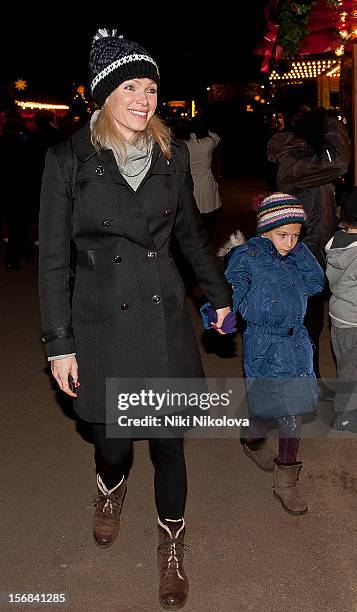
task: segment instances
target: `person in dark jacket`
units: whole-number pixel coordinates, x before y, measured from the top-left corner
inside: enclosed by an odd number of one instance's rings
[[[295,196],[303,206],[307,216],[302,241],[306,244],[322,266],[325,267],[325,245],[336,229],[337,221],[334,180],[348,171],[351,149],[347,131],[343,123],[334,117],[328,116],[323,108],[312,110],[305,106],[300,113],[296,114],[290,131],[274,134],[268,144],[268,159],[277,165],[277,189]],[[322,400],[333,400],[333,393],[321,379],[319,364],[319,339],[322,330],[324,295],[309,298],[305,323],[315,347],[314,358],[314,370],[317,377],[320,391],[319,396]]]
[[[99,107],[88,124],[75,133],[70,142],[61,143],[48,151],[43,179],[40,214],[40,297],[44,340],[54,377],[63,391],[75,399],[74,408],[79,417],[91,423],[94,435],[98,493],[93,529],[96,543],[103,548],[112,544],[118,534],[121,508],[126,489],[126,463],[132,447],[131,437],[106,437],[106,426],[111,424],[106,408],[106,379],[149,379],[203,378],[203,370],[196,339],[184,301],[183,283],[172,258],[171,241],[175,237],[217,312],[219,329],[230,311],[231,291],[212,251],[193,196],[193,185],[186,146],[171,140],[169,130],[155,114],[159,81],[158,66],[150,54],[138,44],[104,29],[95,34],[90,55],[91,88],[94,99]],[[155,494],[158,513],[159,546],[158,553],[160,579],[159,596],[161,605],[176,609],[184,605],[188,594],[188,581],[183,567],[184,511],[186,492],[186,473],[182,438],[151,438],[150,444],[155,466]],[[76,251],[76,270],[72,301],[70,297],[71,241]],[[77,392],[70,391],[68,376],[72,378]]]
[[[298,242],[301,229],[306,217],[302,205],[295,197],[281,193],[274,193],[258,202],[258,212],[257,235],[241,245],[241,235],[235,236],[218,253],[226,258],[226,277],[233,289],[233,311],[238,311],[246,322],[246,328],[243,334],[243,362],[247,383],[248,399],[251,416],[251,429],[243,443],[244,452],[262,469],[274,472],[274,495],[282,504],[284,509],[295,516],[307,513],[307,504],[297,488],[297,482],[302,463],[297,460],[301,422],[301,415],[315,411],[317,397],[316,380],[313,369],[313,355],[312,346],[304,324],[304,318],[308,296],[316,295],[323,290],[325,282],[324,272],[306,245]],[[271,419],[278,419],[279,429],[279,453],[276,460],[266,441],[266,435]],[[210,327],[206,314],[207,304],[201,308],[206,328]]]

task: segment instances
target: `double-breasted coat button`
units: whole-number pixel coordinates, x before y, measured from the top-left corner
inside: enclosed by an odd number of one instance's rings
[[[295,288],[295,284],[294,282],[290,285],[294,288]]]
[[[158,304],[162,301],[161,300],[160,296],[156,295],[153,295],[152,297],[152,301],[157,304]]]
[[[126,310],[129,308],[129,305],[125,303],[121,304],[121,310],[125,311]]]
[[[98,167],[97,165],[95,172],[100,176],[102,176],[104,174],[104,170],[103,166],[99,165]]]
[[[296,320],[300,321],[301,320],[301,316],[300,315],[296,315]]]
[[[155,258],[157,255],[157,251],[148,251],[147,253],[147,257],[150,258]]]
[[[103,219],[102,224],[104,227],[109,227],[111,224],[109,220],[104,220]]]
[[[173,212],[169,209],[165,209],[162,214],[163,214],[164,217],[167,217],[171,215],[172,213]]]
[[[114,259],[113,257],[115,263],[120,264],[122,262],[122,258],[120,256],[116,255],[115,257],[114,255]]]

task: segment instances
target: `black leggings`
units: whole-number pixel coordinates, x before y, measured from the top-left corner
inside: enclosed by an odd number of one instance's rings
[[[183,440],[174,438],[158,439],[149,439],[150,449],[155,469],[154,483],[156,504],[160,520],[182,518],[184,514],[187,486],[186,468],[183,447]],[[125,438],[106,438],[106,424],[91,424],[95,443],[95,456],[96,468],[108,489],[119,483],[123,476],[127,477],[128,465],[132,452],[132,440]]]

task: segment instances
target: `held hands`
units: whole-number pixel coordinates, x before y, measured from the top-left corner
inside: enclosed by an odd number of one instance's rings
[[[61,390],[71,397],[77,397],[77,394],[72,391],[69,386],[69,376],[72,376],[74,383],[75,388],[80,386],[80,383],[78,381],[78,365],[75,356],[70,356],[68,357],[51,361],[51,371],[53,376],[57,382]]]
[[[227,307],[215,310],[210,305],[206,309],[206,314],[210,321],[212,327],[219,333],[223,335],[233,333],[237,331],[236,324],[236,315],[232,312],[230,307]]]

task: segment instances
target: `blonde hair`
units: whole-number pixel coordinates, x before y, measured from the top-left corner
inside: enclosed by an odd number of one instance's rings
[[[101,147],[109,148],[113,149],[121,162],[124,163],[128,160],[125,145],[125,140],[118,130],[112,117],[104,104],[100,110],[91,131],[91,139],[93,144],[97,149]],[[139,142],[144,137],[148,146],[150,139],[158,144],[165,158],[170,160],[172,156],[171,147],[171,130],[156,114],[151,117],[145,130],[137,132],[132,142],[134,145]]]

